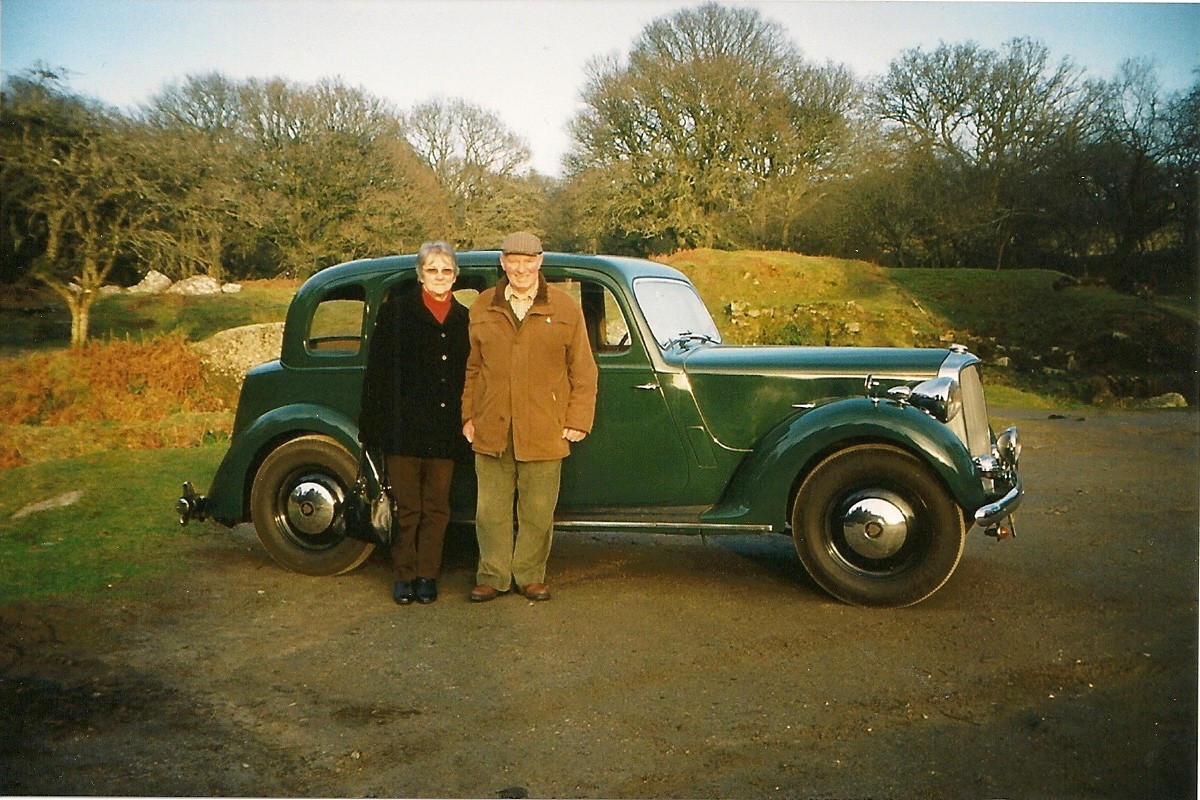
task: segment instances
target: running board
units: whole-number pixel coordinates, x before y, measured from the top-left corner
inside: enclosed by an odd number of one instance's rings
[[[556,520],[553,527],[557,530],[570,531],[628,531],[712,534],[729,534],[770,533],[774,531],[771,525],[765,524],[708,523],[679,521],[623,521],[601,520]]]

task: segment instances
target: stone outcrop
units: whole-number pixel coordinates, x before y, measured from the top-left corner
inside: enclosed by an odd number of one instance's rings
[[[131,287],[127,291],[133,294],[159,294],[165,292],[172,284],[172,280],[165,275],[155,270],[151,270],[139,283]]]
[[[249,325],[225,330],[192,345],[199,354],[206,367],[216,373],[239,379],[252,367],[277,359],[281,352],[284,322]]]
[[[222,290],[221,284],[214,278],[204,275],[196,275],[179,281],[170,286],[165,292],[169,294],[198,295],[207,295],[220,294]]]
[[[139,283],[126,289],[110,285],[102,287],[101,292],[105,294],[112,294],[124,292],[132,294],[160,294],[165,293],[187,295],[210,295],[224,293],[236,293],[242,291],[242,285],[235,283],[221,283],[208,275],[196,275],[173,283],[169,277],[155,270],[151,270]]]

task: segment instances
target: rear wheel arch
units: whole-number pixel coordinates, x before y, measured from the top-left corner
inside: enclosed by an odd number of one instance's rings
[[[280,439],[275,447],[266,450],[252,475],[249,497],[249,514],[261,544],[276,562],[290,570],[314,576],[336,575],[352,570],[368,558],[375,547],[367,542],[345,536],[343,511],[345,499],[357,472],[357,453],[333,437],[323,434],[307,433]]]
[[[248,442],[258,442],[253,447],[253,454],[247,458],[245,471],[242,476],[242,519],[250,520],[251,494],[254,480],[263,462],[273,452],[290,441],[305,436],[323,436],[339,443],[348,451],[357,454],[359,445],[357,440],[358,430],[356,421],[342,413],[326,406],[298,404],[277,408],[261,417],[240,435]]]

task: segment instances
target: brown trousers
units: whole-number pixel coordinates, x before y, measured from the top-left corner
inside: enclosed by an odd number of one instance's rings
[[[410,581],[418,577],[436,579],[440,576],[445,531],[450,517],[449,495],[455,461],[448,459],[387,455],[387,472],[397,510],[393,523],[392,565],[397,580]]]

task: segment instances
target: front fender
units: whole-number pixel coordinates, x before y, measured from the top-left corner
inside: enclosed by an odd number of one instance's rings
[[[283,441],[307,434],[327,435],[342,444],[352,453],[357,454],[359,450],[357,421],[337,410],[320,404],[300,403],[280,407],[264,414],[239,433],[219,466],[205,501],[205,513],[220,523],[230,526],[249,520],[249,498],[251,483],[259,465],[269,452]]]
[[[985,503],[984,491],[969,453],[957,436],[946,426],[915,407],[864,398],[854,398],[831,403],[786,420],[763,437],[731,478],[721,503],[704,515],[705,522],[769,525],[775,530],[784,530],[790,523],[790,502],[799,480],[827,454],[851,445],[871,442],[892,444],[909,451],[928,464],[943,481],[960,506],[970,513]]]

